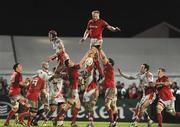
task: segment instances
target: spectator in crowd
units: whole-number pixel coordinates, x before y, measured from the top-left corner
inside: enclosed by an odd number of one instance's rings
[[[177,93],[178,87],[177,82],[174,81],[171,86],[171,90],[174,96],[176,96],[176,91]]]
[[[0,77],[0,95],[3,96],[8,95],[8,87],[7,80],[2,77]]]
[[[121,94],[120,93],[121,89],[121,85],[120,81],[117,81],[116,84],[118,94],[118,98],[120,98]]]
[[[179,86],[176,92],[176,96],[179,95],[180,95],[180,89]]]
[[[137,98],[137,93],[138,89],[136,85],[136,83],[132,83],[134,84],[129,85],[128,91],[128,95],[129,99],[133,99]]]
[[[123,83],[121,83],[121,89],[120,93],[121,95],[121,99],[125,99],[126,97],[126,93],[125,84]]]
[[[125,99],[126,97],[126,93],[125,84],[124,83],[120,83],[120,81],[117,81],[117,85],[118,97],[120,99]]]

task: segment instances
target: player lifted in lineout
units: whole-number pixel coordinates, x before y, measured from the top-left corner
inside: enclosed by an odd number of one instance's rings
[[[90,49],[92,46],[96,46],[96,48],[101,48],[102,46],[103,40],[102,36],[103,32],[103,29],[106,28],[109,30],[114,32],[121,31],[120,28],[116,27],[114,27],[108,24],[105,20],[101,19],[100,18],[100,11],[96,10],[92,11],[92,19],[88,21],[87,27],[81,40],[80,41],[82,44],[88,37],[89,35],[90,39]]]
[[[55,53],[54,54],[49,56],[47,60],[49,62],[56,59],[58,62],[58,66],[57,66],[53,76],[48,80],[50,81],[55,77],[59,77],[60,72],[64,70],[64,64],[65,54],[65,50],[63,42],[57,35],[57,32],[53,30],[52,30],[50,31],[49,31],[48,35],[49,39],[53,46],[53,48],[55,51]]]

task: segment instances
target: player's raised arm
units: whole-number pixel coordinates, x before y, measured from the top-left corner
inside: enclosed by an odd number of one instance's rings
[[[133,80],[138,79],[134,76],[129,76],[123,73],[122,72],[119,67],[118,70],[118,71],[120,75],[121,76],[125,78],[131,80]]]
[[[113,32],[117,32],[122,30],[118,27],[114,27],[110,25],[107,25],[107,29]]]
[[[102,61],[104,65],[106,65],[108,61],[108,59],[105,54],[103,50],[102,49],[98,52],[100,53],[100,58]]]
[[[88,38],[89,34],[89,30],[87,29],[86,29],[83,36],[80,40],[80,43],[82,43]]]
[[[94,47],[90,49],[89,49],[82,59],[81,59],[80,63],[80,67],[82,67],[83,66],[85,62],[88,57],[94,58],[95,54],[99,53],[98,52],[98,50]]]

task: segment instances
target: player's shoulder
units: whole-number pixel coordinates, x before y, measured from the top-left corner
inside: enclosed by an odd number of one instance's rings
[[[88,22],[88,24],[93,22],[93,19],[90,19]]]
[[[17,75],[18,74],[15,70],[14,72],[13,70],[12,75]]]
[[[169,80],[169,76],[166,75],[164,76],[163,77],[164,80]]]
[[[109,68],[113,68],[113,67],[109,61],[108,60],[105,64],[106,67]]]
[[[99,19],[99,21],[103,22],[107,22],[103,19]]]
[[[13,74],[12,75],[13,77],[17,76],[21,76],[21,73],[19,73],[15,71],[11,73]]]
[[[55,41],[55,43],[62,43],[62,41],[58,36]]]

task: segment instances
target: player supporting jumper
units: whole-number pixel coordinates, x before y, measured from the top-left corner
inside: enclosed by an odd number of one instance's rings
[[[28,119],[27,127],[31,127],[31,122],[32,124],[33,117],[35,117],[38,110],[38,99],[40,95],[40,93],[45,94],[45,96],[47,96],[46,87],[46,83],[44,79],[46,74],[42,70],[38,70],[40,71],[37,71],[37,73],[33,78],[28,87],[28,91],[26,96],[28,100],[28,102],[30,106],[29,112],[24,113],[20,115],[21,120],[25,119],[23,118],[26,114],[29,118]],[[24,121],[20,121],[23,122],[24,124]]]
[[[89,122],[87,126],[88,127],[94,127],[93,121],[94,109],[95,106],[99,95],[99,89],[97,85],[97,72],[96,70],[98,67],[99,69],[101,74],[99,75],[102,75],[102,71],[101,68],[99,68],[98,64],[96,64],[97,61],[95,56],[94,59],[90,57],[86,59],[85,64],[85,70],[83,76],[85,83],[85,91],[83,96],[83,100],[86,112]]]
[[[94,47],[92,50],[91,48],[81,60],[79,64],[75,64],[69,57],[69,56],[66,57],[65,64],[67,68],[67,73],[69,77],[69,90],[67,96],[67,100],[64,107],[63,107],[61,111],[58,115],[57,120],[62,121],[64,120],[65,114],[68,110],[70,108],[74,105],[74,107],[72,113],[72,121],[71,126],[73,127],[77,127],[76,122],[77,115],[81,105],[78,92],[79,73],[78,70],[79,72],[79,70],[83,65],[84,64],[86,59],[90,56],[92,56],[93,57],[96,52],[97,54],[97,51]],[[60,126],[64,126],[62,125],[64,124],[60,125]]]
[[[164,68],[159,68],[158,71],[158,79],[156,81],[156,87],[158,91],[159,101],[158,99],[157,110],[157,115],[158,127],[162,127],[163,117],[161,113],[164,109],[165,107],[166,109],[166,111],[172,115],[178,117],[180,117],[180,112],[176,112],[175,107],[175,97],[174,97],[172,92],[171,89],[170,84],[171,86],[171,82],[169,78],[166,74],[166,72]]]
[[[117,117],[118,117],[116,101],[117,101],[117,90],[114,77],[115,76],[114,73],[114,62],[111,58],[107,58],[103,50],[101,48],[100,53],[100,57],[104,65],[104,73],[105,77],[103,85],[106,90],[105,95],[105,106],[106,110],[108,113],[110,121],[110,123],[109,127],[116,127]]]
[[[103,39],[102,37],[103,29],[106,28],[111,31],[116,32],[116,31],[120,31],[121,30],[117,27],[114,27],[110,25],[105,21],[102,19],[100,19],[100,11],[96,10],[92,11],[92,19],[90,20],[89,21],[87,25],[87,27],[84,33],[84,35],[82,39],[79,41],[82,43],[86,40],[89,35],[90,39],[90,47],[95,46],[97,47],[95,48],[99,48],[102,47]]]
[[[48,112],[46,117],[48,118],[44,121],[46,122],[50,119],[53,120],[53,124],[54,126],[59,125],[63,123],[63,121],[55,121],[56,116],[57,118],[58,111],[60,111],[64,105],[65,101],[65,97],[64,99],[62,90],[63,86],[63,79],[59,77],[60,78],[54,78],[50,83],[49,88],[50,86],[49,90],[50,98],[49,105],[50,103],[50,111]],[[53,71],[53,72],[55,71],[55,67]],[[62,73],[65,75],[66,75],[66,73]]]
[[[148,127],[150,127],[151,126],[153,122],[150,118],[148,114],[145,110],[150,104],[152,104],[156,97],[154,84],[153,81],[153,75],[150,71],[149,69],[149,65],[147,64],[142,64],[140,67],[140,72],[134,76],[128,76],[122,73],[120,69],[118,67],[119,74],[123,77],[127,79],[132,80],[139,79],[141,88],[143,89],[143,95],[141,100],[137,108],[137,110],[134,123],[130,126],[135,127],[139,126],[137,125],[140,120],[140,119],[144,112],[146,114],[148,122]]]
[[[45,94],[41,94],[40,98],[39,96],[40,103],[43,105],[39,105],[38,110],[38,112],[37,112],[35,117],[33,118],[32,125],[34,126],[38,126],[38,121],[41,119],[46,119],[46,115],[44,115],[48,112],[49,108],[49,88],[48,84],[49,84],[48,80],[49,78],[52,74],[53,73],[49,71],[49,66],[48,62],[42,62],[41,65],[41,69],[37,71],[40,71],[44,74],[43,79],[45,80],[46,84],[47,84],[45,88],[46,92],[47,93],[48,93],[46,97]]]

